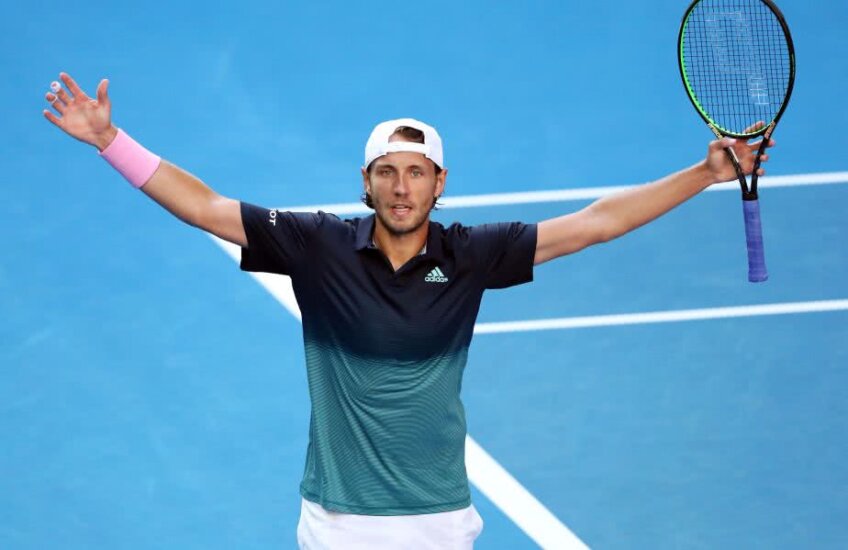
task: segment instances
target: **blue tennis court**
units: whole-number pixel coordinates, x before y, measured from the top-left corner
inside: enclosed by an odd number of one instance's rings
[[[613,186],[641,184],[701,160],[712,135],[693,110],[680,82],[674,46],[685,3],[664,0],[650,5],[627,3],[343,3],[149,4],[138,6],[9,5],[0,26],[3,126],[0,147],[5,172],[0,218],[6,253],[0,264],[0,366],[0,548],[293,548],[310,415],[300,325],[286,304],[285,280],[257,280],[243,272],[215,240],[179,222],[129,186],[89,148],[63,135],[43,119],[44,94],[60,70],[69,72],[90,95],[101,78],[109,78],[114,121],[153,151],[200,177],[220,193],[264,206],[333,205],[350,212],[359,198],[362,148],[375,122],[408,115],[434,124],[443,136],[449,176],[440,222],[539,221],[581,208]],[[532,284],[486,294],[462,389],[471,438],[469,466],[474,502],[486,523],[478,548],[737,548],[843,548],[848,540],[848,393],[848,220],[848,141],[839,130],[848,120],[841,92],[848,83],[848,5],[779,1],[793,31],[799,68],[793,99],[779,129],[761,197],[769,282],[748,284],[740,195],[733,186],[704,193],[653,223],[621,239],[539,266]]]

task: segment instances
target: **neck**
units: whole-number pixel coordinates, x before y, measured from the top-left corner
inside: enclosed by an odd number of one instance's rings
[[[397,270],[411,259],[419,254],[426,242],[429,228],[429,220],[410,233],[398,234],[392,233],[376,218],[373,238],[376,245],[389,260],[394,270]]]

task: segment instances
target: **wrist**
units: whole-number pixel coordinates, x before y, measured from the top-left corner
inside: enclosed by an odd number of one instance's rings
[[[105,131],[101,133],[96,135],[94,139],[92,144],[101,152],[107,148],[112,142],[117,135],[118,129],[111,124],[110,127]]]
[[[717,178],[716,176],[710,168],[707,160],[703,160],[692,167],[693,176],[693,180],[702,190],[712,185],[720,182],[720,178]]]
[[[105,160],[136,188],[140,188],[146,184],[157,170],[161,161],[160,157],[150,152],[120,129],[116,129],[114,139],[98,154]]]

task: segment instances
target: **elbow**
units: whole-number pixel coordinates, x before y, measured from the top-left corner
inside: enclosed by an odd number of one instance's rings
[[[197,206],[188,210],[181,216],[179,216],[183,222],[190,226],[203,229],[208,222],[208,216],[205,209]]]
[[[219,195],[213,194],[200,201],[190,210],[184,221],[188,224],[208,232],[212,232],[219,223],[220,216],[219,212],[223,206],[225,199]]]
[[[627,232],[614,224],[606,224],[598,229],[594,236],[594,242],[597,244],[605,243],[613,240],[621,236]]]
[[[587,218],[588,222],[586,222],[587,232],[586,240],[588,245],[605,243],[615,239],[626,232],[619,221],[613,214],[606,212],[602,205],[595,203],[586,209]]]

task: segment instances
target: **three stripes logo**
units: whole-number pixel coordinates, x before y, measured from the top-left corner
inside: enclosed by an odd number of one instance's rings
[[[435,267],[425,278],[425,282],[436,283],[444,283],[448,282],[448,279],[439,268],[440,267]]]

